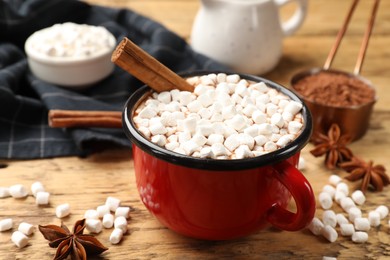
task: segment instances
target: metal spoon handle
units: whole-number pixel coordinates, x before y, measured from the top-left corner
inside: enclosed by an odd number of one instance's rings
[[[326,71],[327,70],[329,69],[336,54],[339,46],[346,31],[348,27],[349,22],[357,5],[359,1],[360,0],[354,0],[344,21],[343,25],[339,31],[336,38],[336,41],[332,47],[332,49],[330,51],[323,67]]]
[[[366,29],[362,44],[361,45],[356,64],[354,70],[354,74],[359,76],[367,48],[372,30],[373,27],[375,22],[376,15],[380,0],[375,0],[374,4],[368,25]]]

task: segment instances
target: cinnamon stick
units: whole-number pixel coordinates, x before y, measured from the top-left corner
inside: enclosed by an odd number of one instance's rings
[[[125,37],[117,47],[113,53],[111,59],[114,63],[146,84],[148,85],[157,92],[168,91],[174,89],[193,92],[194,87],[192,86],[181,77],[162,64],[153,57],[144,51],[130,40]]]
[[[122,128],[122,118],[121,120],[122,113],[118,111],[89,111],[67,110],[50,110],[48,118],[49,126],[55,128],[61,128],[84,127],[93,127],[116,128]]]

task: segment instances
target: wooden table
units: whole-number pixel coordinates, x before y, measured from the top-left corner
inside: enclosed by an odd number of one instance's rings
[[[0,199],[0,218],[11,217],[14,221],[14,231],[21,220],[34,224],[59,224],[60,220],[56,218],[54,212],[57,205],[67,202],[71,205],[71,216],[64,219],[64,223],[70,226],[84,215],[85,210],[93,208],[104,203],[108,195],[120,198],[124,204],[133,207],[131,220],[129,224],[130,231],[119,245],[110,245],[108,238],[111,230],[105,230],[97,236],[110,249],[100,257],[106,259],[148,259],[152,258],[195,259],[220,258],[261,259],[320,259],[324,256],[334,256],[340,259],[390,259],[390,229],[386,219],[379,228],[372,228],[369,232],[369,242],[362,244],[355,244],[347,237],[339,237],[335,243],[330,243],[323,238],[314,236],[307,230],[296,232],[284,232],[269,228],[247,237],[231,241],[211,242],[192,239],[181,236],[163,227],[146,209],[141,202],[136,189],[131,152],[126,150],[115,150],[95,154],[87,158],[70,157],[40,160],[14,161],[0,161],[8,167],[0,168],[0,186],[7,186],[19,183],[29,187],[35,181],[41,181],[51,194],[50,206],[37,207],[32,196],[22,199]],[[362,75],[371,80],[376,87],[379,98],[374,111],[368,133],[361,139],[350,145],[351,149],[358,155],[384,165],[390,170],[389,156],[390,114],[390,93],[389,89],[390,53],[390,1],[382,1],[363,69]],[[283,57],[275,70],[265,76],[287,86],[292,75],[298,71],[305,69],[322,66],[343,20],[351,1],[327,0],[310,1],[307,18],[302,28],[293,36],[285,39]],[[162,23],[175,32],[188,40],[194,16],[199,6],[198,0],[87,0],[91,3],[109,6],[131,8]],[[334,68],[351,71],[354,65],[364,30],[367,23],[372,1],[363,0],[358,7],[334,64]],[[22,249],[16,248],[10,240],[11,231],[0,233],[0,259],[49,259],[53,257],[55,250],[50,248],[39,232],[32,235],[28,246]],[[302,152],[308,166],[304,172],[318,195],[330,176],[333,172],[345,177],[345,172],[326,170],[323,165],[323,158],[315,158],[308,152],[313,146],[309,144]],[[382,204],[390,205],[390,187],[386,187],[383,192],[367,192],[367,202],[362,208],[364,214]],[[357,188],[358,183],[348,183],[351,189]],[[318,207],[316,216],[321,217],[323,210]],[[340,207],[334,206],[334,211],[341,212]],[[287,7],[283,13],[288,13],[291,8]]]

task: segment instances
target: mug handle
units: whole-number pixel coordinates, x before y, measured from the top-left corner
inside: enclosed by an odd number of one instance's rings
[[[267,221],[277,228],[288,231],[295,231],[300,230],[309,224],[313,218],[315,213],[316,205],[314,194],[310,184],[300,171],[295,167],[286,161],[282,161],[273,166],[276,171],[274,176],[288,189],[295,201],[296,207],[296,214],[288,210],[276,203],[267,211]]]
[[[297,10],[295,12],[291,18],[282,24],[282,30],[285,36],[289,36],[293,34],[302,24],[306,15],[307,11],[307,0],[275,0],[276,5],[280,8],[281,7],[289,3],[294,1],[297,2],[298,6]]]

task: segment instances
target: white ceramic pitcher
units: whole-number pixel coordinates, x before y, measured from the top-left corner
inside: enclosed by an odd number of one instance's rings
[[[192,30],[191,39],[191,43],[194,50],[210,57],[229,67],[234,71],[241,73],[256,74],[256,75],[263,74],[273,69],[277,64],[282,54],[282,42],[284,37],[291,35],[299,28],[305,18],[307,7],[307,0],[201,0],[201,6],[195,18]],[[281,22],[279,11],[280,7],[286,4],[294,1],[298,4],[295,12],[289,20]]]

